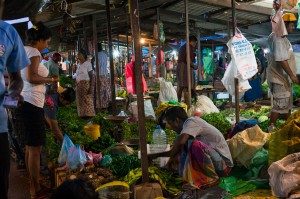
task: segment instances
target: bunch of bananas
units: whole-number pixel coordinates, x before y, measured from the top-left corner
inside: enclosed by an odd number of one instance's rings
[[[121,90],[117,92],[116,97],[126,98],[127,94],[126,90]]]
[[[180,193],[181,192],[182,182],[182,178],[178,176],[174,176],[174,174],[164,169],[162,169],[155,167],[150,167],[148,168],[149,174],[149,178],[152,179],[157,180],[155,181],[159,182],[163,189],[167,191],[171,194],[176,195]],[[142,177],[142,172],[141,168],[137,168],[137,169],[132,170],[122,179],[130,185],[135,182]]]

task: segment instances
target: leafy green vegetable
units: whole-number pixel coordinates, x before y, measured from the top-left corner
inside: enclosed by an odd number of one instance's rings
[[[117,156],[112,159],[112,163],[110,164],[108,168],[110,169],[117,178],[122,178],[128,174],[131,170],[142,167],[141,166],[141,160],[135,155],[121,155]]]
[[[225,136],[226,136],[230,129],[231,129],[232,125],[226,118],[226,115],[225,115],[221,113],[211,113],[209,114],[205,114],[201,116],[201,118],[210,124],[215,127]]]
[[[75,86],[75,82],[74,79],[73,81],[71,77],[67,77],[67,76],[63,74],[59,76],[59,83],[61,87],[67,87],[69,84],[72,88],[73,87]]]
[[[296,84],[293,84],[293,90],[294,98],[297,98],[295,99],[300,98],[300,86]]]

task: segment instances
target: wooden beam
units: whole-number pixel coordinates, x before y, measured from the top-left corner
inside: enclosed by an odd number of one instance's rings
[[[272,11],[272,8],[269,8],[252,5],[249,3],[235,3],[236,5],[236,10],[241,10],[250,12],[257,13],[265,15],[271,15]],[[197,3],[201,4],[203,3],[211,5],[220,6],[231,8],[231,0],[190,0],[191,3]]]

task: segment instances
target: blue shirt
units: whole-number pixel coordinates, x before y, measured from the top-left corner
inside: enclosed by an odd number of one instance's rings
[[[3,101],[5,90],[5,85],[3,79],[3,74],[6,66],[9,73],[13,73],[19,71],[25,67],[30,65],[30,61],[27,56],[22,42],[16,30],[11,25],[4,22],[0,20],[0,77],[2,81],[0,81],[0,133],[7,132],[7,115],[5,110],[3,107]]]

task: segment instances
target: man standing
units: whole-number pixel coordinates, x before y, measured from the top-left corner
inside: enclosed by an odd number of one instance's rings
[[[187,61],[186,48],[187,44],[185,44],[179,49],[178,60],[177,72],[178,92],[178,100],[180,103],[182,95],[182,92],[184,92],[184,100],[186,104],[188,101],[188,80],[187,73],[188,75],[187,68]],[[190,76],[191,82],[191,87],[192,93],[194,93],[195,85],[194,74],[193,70],[195,70],[199,68],[197,66],[193,64],[195,57],[194,53],[194,49],[196,46],[197,42],[197,38],[194,36],[190,36],[189,38],[189,42],[191,66],[189,67],[191,71],[190,73],[191,77]]]
[[[270,51],[268,58],[267,79],[271,92],[273,96],[273,103],[271,112],[270,123],[274,125],[278,118],[280,114],[284,115],[286,120],[290,116],[291,112],[292,104],[292,86],[290,82],[298,84],[298,79],[296,75],[296,65],[292,47],[289,41],[286,37],[287,33],[291,33],[295,28],[294,22],[297,20],[294,14],[290,13],[287,13],[282,16],[283,21],[277,20],[272,20],[273,26],[273,31],[268,39],[268,43]]]
[[[14,99],[20,101],[23,99],[20,93],[23,87],[23,83],[22,79],[20,75],[20,70],[31,64],[27,56],[22,42],[16,30],[10,25],[0,20],[0,77],[3,81],[0,81],[0,154],[0,199],[7,199],[8,188],[9,182],[8,184],[10,165],[10,158],[8,138],[7,119],[7,114],[3,104],[4,95],[5,91],[5,86],[4,81],[3,72],[7,66],[7,69],[9,74],[10,82],[8,90],[8,95]],[[1,12],[0,15],[1,18]]]

